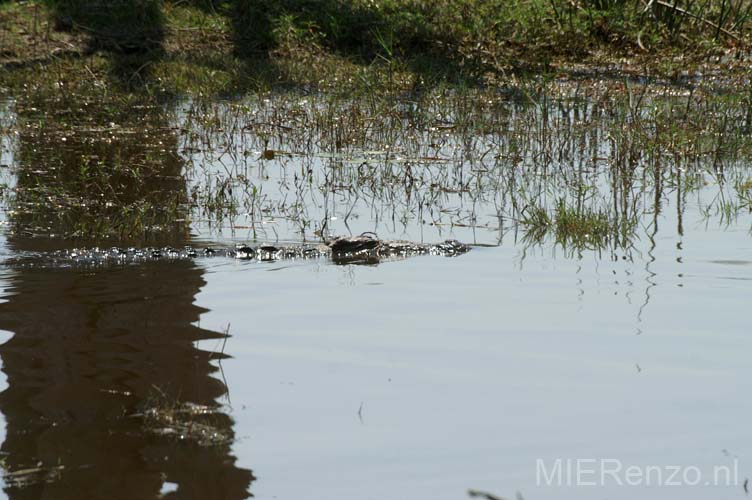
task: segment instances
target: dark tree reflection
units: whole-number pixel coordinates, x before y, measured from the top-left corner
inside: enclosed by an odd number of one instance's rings
[[[65,270],[18,269],[9,280],[5,303],[0,304],[0,327],[15,334],[0,349],[8,387],[0,396],[0,408],[7,422],[6,438],[1,449],[5,459],[7,491],[10,498],[121,498],[126,499],[157,498],[166,482],[177,484],[176,498],[245,499],[253,477],[250,471],[238,468],[231,453],[232,420],[220,411],[204,422],[219,434],[230,438],[217,443],[201,443],[193,436],[161,435],[141,415],[150,409],[160,410],[160,405],[189,403],[215,409],[228,388],[216,377],[216,339],[196,346],[198,341],[219,338],[223,335],[195,326],[202,309],[193,304],[193,298],[203,284],[202,271],[187,262],[156,263],[92,272]],[[17,476],[12,473],[29,469],[38,471]]]
[[[233,422],[220,403],[228,390],[217,371],[223,334],[196,326],[202,311],[193,301],[203,284],[202,269],[189,262],[153,262],[139,265],[92,269],[44,269],[24,267],[3,270],[4,303],[0,304],[0,328],[13,334],[0,348],[0,358],[9,386],[0,396],[0,409],[6,421],[6,437],[0,448],[6,493],[11,499],[40,498],[148,499],[153,498],[239,499],[248,497],[253,473],[237,466],[231,448],[234,437]],[[16,189],[9,203],[11,228],[5,250],[11,254],[78,245],[184,244],[188,237],[186,178],[169,115],[158,103],[126,96],[76,95],[63,91],[54,96],[26,96],[16,103],[19,127],[12,169],[17,175]],[[183,412],[185,408],[203,408],[198,413]]]
[[[178,141],[166,108],[149,99],[115,95],[72,95],[63,91],[54,95],[26,96],[17,103],[18,131],[14,169],[17,173],[17,185],[10,203],[12,228],[16,235],[98,241],[105,244],[126,241],[180,244],[187,236],[188,199],[183,161],[178,152]]]

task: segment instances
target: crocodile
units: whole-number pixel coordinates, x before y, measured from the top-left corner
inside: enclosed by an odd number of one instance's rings
[[[471,247],[456,240],[446,240],[439,243],[427,244],[401,240],[382,240],[371,233],[365,233],[358,236],[340,236],[319,243],[280,245],[264,244],[260,245],[240,244],[233,247],[203,247],[185,246],[181,248],[167,247],[122,248],[118,247],[104,248],[99,247],[66,249],[49,252],[26,252],[6,260],[5,265],[66,267],[67,266],[85,266],[115,264],[129,264],[142,262],[166,260],[185,260],[203,257],[212,258],[222,257],[248,261],[275,261],[289,259],[304,259],[329,258],[336,264],[377,264],[386,260],[393,260],[420,255],[434,255],[452,257],[467,253]]]

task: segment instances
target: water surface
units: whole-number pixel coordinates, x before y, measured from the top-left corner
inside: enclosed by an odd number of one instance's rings
[[[490,130],[451,131],[452,112],[422,126],[405,102],[395,112],[402,129],[372,127],[368,137],[337,149],[330,123],[299,130],[284,121],[277,136],[258,128],[292,105],[291,121],[321,116],[308,96],[285,96],[276,101],[213,104],[209,111],[189,102],[154,106],[136,115],[100,109],[108,131],[53,120],[23,129],[37,115],[23,102],[6,102],[1,112],[10,133],[0,142],[5,186],[3,257],[118,239],[84,238],[94,228],[150,227],[141,244],[200,245],[315,240],[322,233],[376,231],[382,237],[434,242],[449,237],[485,244],[458,258],[422,256],[371,266],[335,265],[324,259],[259,262],[217,258],[54,269],[31,266],[5,266],[0,274],[0,329],[6,332],[0,353],[5,381],[0,403],[5,430],[1,452],[7,498],[322,498],[466,498],[468,488],[522,498],[743,498],[752,452],[750,381],[749,291],[752,284],[752,218],[747,210],[724,211],[716,201],[735,193],[706,160],[674,158],[658,169],[648,156],[634,161],[646,171],[621,188],[601,157],[616,165],[621,153],[604,129],[580,130],[581,116],[564,127],[556,156],[548,155],[555,140],[525,136],[541,111],[503,100],[485,111]],[[612,215],[632,228],[628,238],[580,247],[525,236],[520,201],[552,207],[558,197],[595,209],[615,207]],[[536,476],[538,462],[615,459],[627,466],[696,467],[704,474],[699,486],[543,485]],[[93,166],[125,165],[137,165],[108,191]],[[727,180],[749,176],[746,158],[721,158]],[[706,485],[714,466],[732,467],[736,475],[727,485]],[[341,120],[361,118],[349,103]],[[599,118],[595,108],[584,107],[588,121]],[[588,178],[586,191],[572,180]],[[57,186],[51,198],[42,186]],[[102,200],[91,205],[91,189]],[[248,127],[226,126],[242,119]]]

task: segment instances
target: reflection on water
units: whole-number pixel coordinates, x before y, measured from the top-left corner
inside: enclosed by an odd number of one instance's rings
[[[195,326],[202,311],[192,300],[204,283],[201,270],[186,262],[145,264],[101,273],[20,269],[9,278],[4,303],[0,305],[0,328],[14,332],[14,336],[0,347],[0,356],[9,387],[0,395],[0,408],[7,422],[6,439],[2,446],[6,473],[6,491],[10,498],[38,497],[43,494],[58,498],[79,498],[84,491],[97,498],[157,498],[167,482],[176,484],[175,498],[246,499],[253,473],[237,467],[227,442],[202,447],[195,440],[149,432],[139,414],[156,400],[204,405],[217,410],[219,399],[227,394],[227,387],[216,377],[218,353],[197,347],[200,340],[217,339],[223,335]],[[232,436],[232,419],[221,412],[213,414],[211,423],[220,434]],[[12,474],[32,468],[30,474]]]
[[[169,125],[169,112],[153,103],[130,102],[97,96],[78,96],[73,100],[65,96],[37,100],[28,97],[15,103],[18,125],[12,168],[17,184],[8,200],[10,225],[15,235],[88,239],[116,238],[139,242],[145,239],[179,243],[186,238],[186,214],[187,192],[185,179],[181,176],[184,164],[177,154],[177,139]]]
[[[234,438],[233,421],[220,401],[229,391],[218,372],[223,334],[196,326],[203,309],[193,304],[195,296],[204,284],[203,271],[189,262],[147,263],[99,272],[24,268],[7,272],[4,303],[0,305],[0,328],[14,334],[0,349],[8,386],[0,396],[0,410],[8,423],[2,449],[5,489],[9,498],[80,498],[83,492],[94,498],[247,498],[253,478],[252,471],[238,467],[230,449]],[[27,95],[13,104],[19,131],[9,149],[15,187],[6,201],[10,231],[6,252],[42,251],[105,240],[107,245],[158,242],[178,246],[187,239],[186,188],[182,162],[176,152],[177,142],[164,109],[151,103],[118,102],[99,96],[73,96],[65,93],[39,101]]]

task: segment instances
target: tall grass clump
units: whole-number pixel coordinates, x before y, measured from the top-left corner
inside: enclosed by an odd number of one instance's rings
[[[619,240],[619,222],[604,209],[572,206],[563,199],[559,199],[550,214],[543,206],[532,206],[526,209],[520,222],[525,230],[524,239],[530,243],[540,244],[551,234],[555,242],[565,248],[586,249],[602,249]]]

